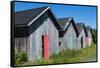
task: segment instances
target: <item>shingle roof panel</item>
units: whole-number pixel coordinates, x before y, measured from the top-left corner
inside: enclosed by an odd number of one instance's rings
[[[63,29],[65,29],[68,25],[69,23],[68,22],[70,18],[61,18],[57,19],[58,22],[62,28]]]
[[[42,7],[40,8],[36,8],[22,11],[16,12],[15,13],[15,25],[26,25],[36,17],[43,11],[48,7]]]
[[[76,23],[76,26],[79,33],[82,31],[84,24],[82,23]]]

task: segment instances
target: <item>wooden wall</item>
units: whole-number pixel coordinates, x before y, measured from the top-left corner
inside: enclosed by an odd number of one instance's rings
[[[88,34],[86,42],[88,43],[86,43],[89,47],[93,41],[91,31],[88,31],[87,35]]]
[[[27,47],[26,50],[28,54],[28,58],[30,61],[36,59],[42,58],[42,35],[43,35],[47,34],[49,37],[49,48],[50,52],[49,50],[51,56],[53,54],[58,54],[59,52],[59,37],[58,33],[59,35],[58,31],[52,22],[50,18],[47,18],[41,26],[34,32],[28,37],[26,38],[20,39],[22,38],[15,38],[15,44],[18,49],[18,45],[25,46]],[[24,41],[23,44],[21,44],[17,42],[16,41],[16,40],[20,40]],[[26,43],[24,40],[25,39],[28,41]],[[22,48],[20,49],[22,49],[26,48],[24,47]]]
[[[62,40],[60,47],[61,47],[61,50],[65,48],[71,49],[75,49],[76,47],[76,33],[73,27],[72,23],[71,22],[70,26],[69,26],[67,31],[63,37]]]
[[[15,38],[15,50],[18,50],[20,52],[25,52],[27,49],[27,38]]]
[[[80,49],[82,44],[81,43],[81,37],[83,37],[83,48],[87,47],[86,46],[86,37],[84,29],[83,28],[77,39],[77,49]]]

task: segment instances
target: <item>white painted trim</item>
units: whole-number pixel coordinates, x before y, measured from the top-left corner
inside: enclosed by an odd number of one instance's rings
[[[69,18],[68,21],[71,21],[72,19],[73,18]]]
[[[71,18],[70,17],[65,25],[64,30],[65,30],[70,23],[69,22],[73,19]]]
[[[64,30],[68,27],[69,23],[69,20],[65,25]]]
[[[28,26],[29,26],[35,21],[44,13],[51,7],[48,7],[36,17],[31,21],[29,22]]]

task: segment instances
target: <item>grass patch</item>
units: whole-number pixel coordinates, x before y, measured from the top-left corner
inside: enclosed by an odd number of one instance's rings
[[[28,57],[26,52],[19,52],[15,50],[15,59],[14,57],[15,62],[15,66],[17,66],[24,63],[28,61]]]
[[[56,58],[58,64],[59,63],[67,63],[80,62],[84,61],[84,60],[92,57],[96,57],[96,45],[92,44],[90,47],[79,49],[81,50],[65,50],[59,54],[55,56],[54,56],[51,58],[55,60]]]
[[[43,59],[42,62],[37,62],[35,64],[57,64],[57,63],[74,63],[74,62],[84,62],[84,60],[86,60],[85,62],[88,61],[88,59],[93,57],[93,58],[96,58],[96,45],[95,44],[92,44],[91,46],[77,50],[69,50],[69,49],[64,50],[58,54],[56,55],[56,54],[50,57],[50,59],[49,62],[46,62]],[[86,60],[87,59],[87,60]]]
[[[49,60],[50,61],[47,61],[42,58],[33,62],[27,62],[21,65],[34,65],[47,64],[51,64],[64,63],[68,63],[81,62],[85,62],[89,60],[87,59],[96,58],[96,46],[97,45],[93,44],[91,46],[77,50],[70,50],[68,49],[64,50],[58,54],[52,55]],[[90,61],[92,61],[91,59]]]

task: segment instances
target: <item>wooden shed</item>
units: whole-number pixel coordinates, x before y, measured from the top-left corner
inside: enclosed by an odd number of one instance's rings
[[[76,26],[79,34],[77,38],[77,47],[78,49],[86,47],[86,34],[85,25],[82,23],[76,23]]]
[[[59,31],[59,35],[60,39],[59,43],[60,49],[61,50],[68,48],[69,49],[76,49],[76,44],[78,33],[75,23],[73,19],[74,18],[62,18],[58,19],[58,21],[60,25],[62,28],[63,29]]]
[[[90,26],[87,26],[85,27],[86,31],[86,43],[89,47],[93,41],[92,36],[92,30]]]
[[[19,51],[20,52],[27,52],[28,54],[28,60],[33,61],[34,59],[38,59],[43,57],[43,58],[48,60],[50,58],[48,57],[54,54],[58,54],[59,52],[59,34],[58,30],[62,29],[61,28],[56,19],[53,15],[52,10],[51,12],[50,7],[39,7],[41,8],[36,8],[22,11],[16,12],[15,13],[15,23],[14,21],[15,25],[14,33],[15,39],[15,49]]]

